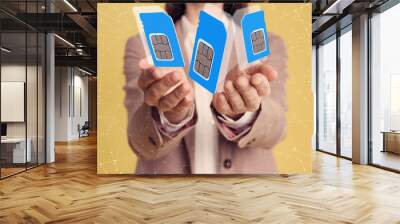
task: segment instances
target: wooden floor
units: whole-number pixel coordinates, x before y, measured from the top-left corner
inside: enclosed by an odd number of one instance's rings
[[[171,177],[157,178],[125,176],[96,176],[96,143],[93,137],[81,141],[57,146],[57,163],[37,168],[0,181],[0,223],[176,223],[375,223],[400,223],[400,175],[372,167],[352,165],[349,161],[320,153],[314,154],[314,173],[310,175],[271,176],[211,177]]]
[[[5,167],[1,168],[1,177],[7,177],[17,173],[22,172],[26,170],[25,167],[21,168],[13,168],[15,167],[9,168],[3,168]]]

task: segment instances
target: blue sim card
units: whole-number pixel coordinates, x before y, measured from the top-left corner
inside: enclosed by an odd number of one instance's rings
[[[212,93],[214,93],[216,89],[220,70],[223,58],[227,36],[227,34],[224,23],[202,10],[200,13],[199,22],[195,39],[191,62],[189,69],[189,76],[196,82]]]
[[[255,61],[265,57],[270,54],[270,50],[268,44],[268,38],[266,30],[266,26],[264,18],[264,11],[260,10],[258,11],[252,12],[243,16],[241,23],[242,30],[245,49],[247,61],[249,64]]]
[[[144,33],[149,50],[155,67],[184,67],[184,62],[178,40],[175,30],[174,24],[171,17],[164,12],[143,12],[138,14],[143,27]]]

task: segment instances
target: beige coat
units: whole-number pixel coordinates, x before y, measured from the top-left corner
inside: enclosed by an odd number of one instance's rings
[[[141,73],[137,63],[146,56],[139,35],[131,38],[127,41],[124,62],[124,71],[126,79],[126,84],[124,88],[126,92],[125,103],[128,113],[128,139],[131,147],[138,157],[138,163],[136,169],[136,174],[190,174],[194,167],[194,124],[190,127],[181,131],[175,138],[169,138],[162,135],[155,125],[153,109],[145,104],[142,90],[137,86],[137,80]],[[271,53],[269,57],[269,63],[278,71],[278,79],[271,82],[271,94],[262,101],[260,112],[251,129],[248,133],[233,142],[226,139],[223,135],[219,133],[219,153],[217,174],[262,174],[277,173],[276,166],[272,150],[275,145],[285,138],[286,130],[286,121],[285,114],[287,110],[285,82],[288,76],[287,71],[287,54],[284,42],[281,38],[269,32],[269,45]],[[183,43],[179,20],[176,25],[176,31],[182,47]],[[190,62],[185,54],[186,72]]]

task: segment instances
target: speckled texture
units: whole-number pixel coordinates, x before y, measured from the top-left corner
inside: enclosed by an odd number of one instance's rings
[[[98,126],[98,173],[102,174],[121,173],[134,173],[136,165],[136,157],[128,145],[126,130],[127,130],[127,115],[123,104],[124,94],[122,87],[125,83],[123,72],[123,56],[126,40],[137,33],[136,23],[132,11],[133,6],[150,4],[98,4]],[[274,152],[280,173],[311,173],[311,148],[313,129],[313,101],[311,71],[311,4],[307,3],[287,4],[254,4],[264,8],[268,30],[282,37],[288,50],[289,62],[288,60],[289,78],[287,82],[287,97],[289,109],[287,113],[288,132],[285,140],[274,148]]]

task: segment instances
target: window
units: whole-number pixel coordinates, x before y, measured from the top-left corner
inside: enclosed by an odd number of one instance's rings
[[[399,101],[400,93],[400,73],[396,73],[398,74],[391,74],[390,79],[390,118],[389,116],[390,122],[390,130],[400,130],[400,99]]]
[[[334,36],[319,46],[318,51],[318,140],[318,149],[324,151],[332,153],[336,153],[336,74],[336,36]]]
[[[370,159],[373,164],[397,170],[400,170],[400,102],[399,98],[400,94],[400,64],[398,58],[398,52],[400,52],[400,45],[397,43],[400,38],[400,34],[396,28],[400,19],[400,5],[397,5],[379,14],[375,14],[371,19],[371,27],[372,31],[371,56],[372,63],[371,64],[371,96],[370,100],[371,108],[370,114],[371,126],[371,135],[372,147],[370,155]]]
[[[340,37],[340,123],[340,154],[345,157],[352,158],[352,37],[351,26],[343,31]]]

